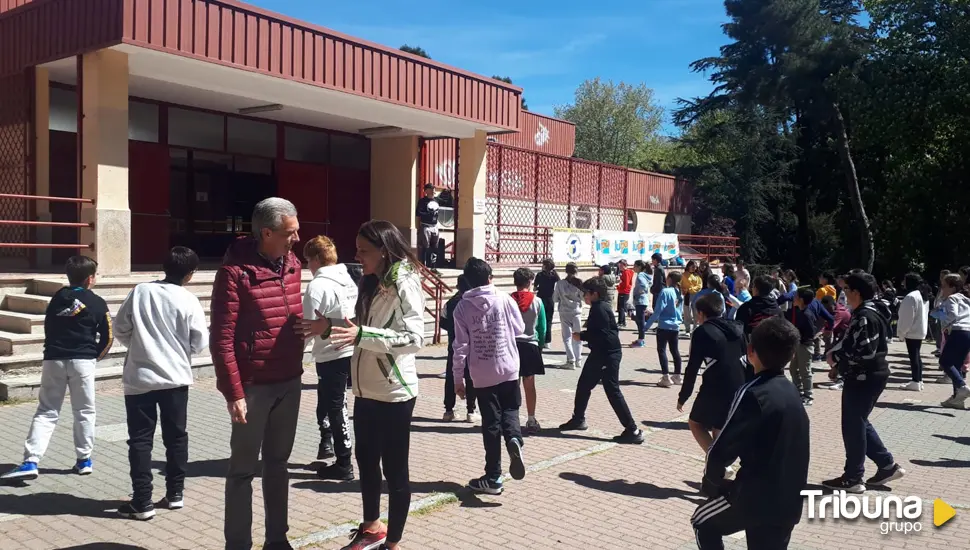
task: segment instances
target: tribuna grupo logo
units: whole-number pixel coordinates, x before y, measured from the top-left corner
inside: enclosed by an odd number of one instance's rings
[[[800,494],[808,499],[808,519],[840,519],[855,520],[861,517],[879,522],[880,533],[886,535],[893,533],[911,534],[922,530],[923,501],[920,497],[912,496],[902,497],[893,495],[887,496],[858,496],[839,491],[826,495],[822,490],[803,490]],[[940,527],[955,516],[955,509],[940,499],[935,499],[933,505],[934,525]]]

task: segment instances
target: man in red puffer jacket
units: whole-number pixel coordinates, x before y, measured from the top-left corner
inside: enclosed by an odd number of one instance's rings
[[[252,547],[252,484],[261,451],[263,460],[262,478],[265,507],[265,550],[291,549],[287,539],[288,462],[296,432],[302,385],[304,337],[321,334],[319,323],[302,321],[301,275],[302,265],[290,249],[299,241],[297,212],[292,203],[280,198],[269,198],[256,205],[253,215],[253,236],[240,238],[230,246],[215,279],[211,305],[210,346],[217,378],[217,387],[226,398],[232,422],[231,453],[227,477],[224,531],[227,549],[248,549]]]

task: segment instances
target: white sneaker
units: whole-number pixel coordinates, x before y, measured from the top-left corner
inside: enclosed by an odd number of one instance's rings
[[[916,391],[918,392],[923,390],[924,386],[923,382],[911,381],[911,382],[899,385],[901,390],[912,391]]]
[[[565,370],[575,370],[576,366],[575,362],[568,361],[561,367]]]
[[[839,391],[843,390],[844,385],[844,381],[837,381],[827,386],[827,389],[835,391]]]
[[[474,412],[470,412],[466,414],[466,422],[471,423],[477,423],[481,421],[481,417],[478,413]]]
[[[669,375],[663,375],[661,379],[658,383],[657,385],[662,388],[667,388],[672,387],[673,383]]]
[[[941,405],[946,408],[965,409],[965,404],[967,399],[970,398],[970,388],[963,386],[957,390],[952,397],[942,402]]]
[[[682,376],[680,375],[676,375],[676,374],[671,377],[672,384],[677,385],[681,385],[682,383]]]

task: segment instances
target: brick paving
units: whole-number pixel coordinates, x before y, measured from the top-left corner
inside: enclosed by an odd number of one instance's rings
[[[415,549],[528,549],[564,547],[693,549],[695,545],[688,519],[701,498],[697,491],[704,458],[686,428],[685,413],[676,412],[676,390],[654,387],[659,374],[655,348],[648,337],[648,348],[624,351],[624,392],[633,412],[648,432],[645,446],[614,446],[608,438],[621,430],[601,390],[594,394],[588,415],[590,432],[562,434],[552,428],[569,418],[578,371],[549,370],[539,381],[538,417],[545,431],[527,440],[525,451],[529,474],[522,482],[509,481],[502,497],[475,496],[462,488],[465,482],[482,474],[484,459],[479,429],[463,422],[441,423],[444,347],[430,347],[420,354],[421,387],[412,434],[411,469],[414,510],[407,527],[403,547]],[[202,380],[191,390],[189,418],[190,464],[184,511],[160,511],[150,523],[118,519],[113,512],[130,494],[123,398],[118,390],[99,392],[94,475],[74,477],[69,406],[41,467],[42,477],[26,486],[0,486],[0,549],[214,549],[222,547],[223,491],[228,452],[229,418],[212,380]],[[928,356],[928,389],[922,393],[887,390],[871,419],[909,474],[892,487],[892,494],[925,499],[921,533],[881,535],[877,522],[805,519],[794,531],[791,548],[939,548],[965,544],[970,538],[970,475],[970,412],[941,409],[936,404],[948,395],[950,386],[932,383],[938,375],[935,360]],[[315,379],[307,370],[301,420],[291,461],[290,534],[296,546],[332,550],[346,543],[346,533],[361,515],[358,485],[319,481],[307,466],[314,462],[318,436],[315,424]],[[810,483],[839,474],[844,460],[839,423],[839,392],[818,389],[812,409],[812,455]],[[0,405],[0,467],[6,469],[21,457],[23,440],[35,404]],[[957,516],[940,530],[932,526],[932,499],[939,497],[958,508]],[[894,382],[907,381],[905,350],[893,344]],[[262,510],[258,479],[254,484],[255,541],[261,540]],[[154,455],[160,467],[164,456],[159,434]],[[728,539],[727,548],[744,548],[743,537]],[[156,499],[163,495],[164,479],[156,474]],[[546,356],[549,363],[563,360],[560,350]],[[823,381],[825,375],[818,368],[815,381]]]

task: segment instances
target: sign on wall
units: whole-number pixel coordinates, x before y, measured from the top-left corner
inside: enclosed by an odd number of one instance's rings
[[[593,250],[593,233],[589,231],[563,229],[554,231],[552,253],[553,261],[560,265],[571,262],[579,264],[592,264],[594,259]]]
[[[649,261],[651,256],[655,253],[660,253],[664,259],[676,264],[680,254],[677,234],[624,232],[608,231],[594,231],[593,235],[594,243],[594,261],[599,265],[617,262],[622,259],[632,262],[638,260]]]

